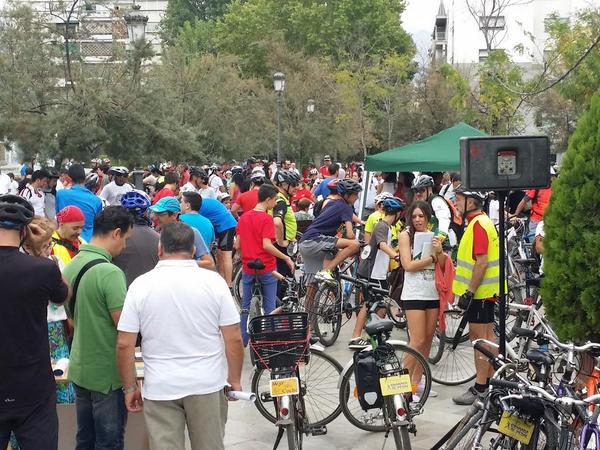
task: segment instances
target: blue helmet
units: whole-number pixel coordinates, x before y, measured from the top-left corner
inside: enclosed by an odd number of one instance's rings
[[[383,204],[383,208],[386,213],[396,213],[401,211],[405,209],[405,203],[399,198],[395,197],[392,197],[384,199]]]
[[[129,210],[136,212],[141,215],[150,207],[151,203],[147,195],[139,190],[133,190],[126,193],[121,197],[121,202],[122,206]]]
[[[337,191],[340,195],[356,193],[360,193],[362,190],[362,186],[357,182],[353,180],[349,179],[340,180],[337,184]]]

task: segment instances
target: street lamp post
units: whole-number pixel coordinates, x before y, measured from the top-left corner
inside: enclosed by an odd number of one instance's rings
[[[274,89],[277,93],[277,162],[281,163],[282,159],[282,122],[282,94],[285,88],[285,76],[282,72],[278,72],[273,75],[274,85]]]

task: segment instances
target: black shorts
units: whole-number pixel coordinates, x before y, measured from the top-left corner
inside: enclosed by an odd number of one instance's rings
[[[218,250],[225,251],[233,251],[236,232],[235,227],[228,229],[218,233],[216,233],[217,242],[217,246]]]
[[[469,323],[488,324],[494,323],[494,310],[495,302],[488,300],[473,300],[470,306],[466,312],[466,316]]]
[[[438,309],[440,305],[440,300],[402,300],[401,305],[404,310],[419,310],[434,309]]]

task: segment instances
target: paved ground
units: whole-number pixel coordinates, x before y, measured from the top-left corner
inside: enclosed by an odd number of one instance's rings
[[[440,394],[437,398],[431,398],[427,401],[424,414],[417,418],[417,435],[411,439],[414,449],[421,450],[430,449],[465,413],[467,407],[461,407],[453,404],[450,397],[465,390],[467,386],[449,387],[434,384],[432,388]],[[229,416],[226,434],[226,449],[263,450],[272,448],[277,434],[277,428],[260,415],[255,406],[247,402],[230,403]],[[366,432],[354,427],[342,414],[328,426],[328,433],[324,436],[310,436],[304,439],[304,448],[308,450],[315,449],[392,449],[394,445],[392,435],[385,443],[384,434]],[[350,336],[352,321],[343,327],[337,343],[325,351],[344,365],[353,355],[346,345]],[[243,380],[244,390],[250,390],[250,382],[252,374],[252,367],[247,359],[244,367]],[[406,335],[396,330],[392,338],[404,339]],[[287,448],[284,440],[280,445],[280,449]]]

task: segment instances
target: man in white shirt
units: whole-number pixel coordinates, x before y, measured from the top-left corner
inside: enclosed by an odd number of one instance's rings
[[[222,167],[214,167],[212,173],[209,178],[209,185],[215,192],[216,196],[221,192],[225,192],[224,184],[222,179],[223,173]]]
[[[206,177],[206,173],[201,169],[193,166],[189,168],[189,174],[190,176],[189,181],[180,188],[180,193],[189,192],[195,192],[200,193],[201,187],[202,179]]]
[[[133,190],[132,186],[128,181],[129,170],[124,167],[111,167],[108,174],[113,174],[114,177],[112,181],[105,186],[102,190],[100,197],[106,200],[109,206],[121,206],[121,198],[124,194]]]
[[[6,174],[0,174],[0,195],[3,195],[11,193],[11,188],[12,186],[10,177]]]
[[[143,409],[152,450],[185,449],[184,429],[187,424],[192,450],[224,449],[223,441],[227,414],[226,391],[241,390],[241,375],[243,360],[243,349],[239,323],[239,314],[225,281],[215,272],[199,268],[192,258],[194,250],[194,235],[190,227],[180,221],[165,225],[162,229],[158,250],[160,260],[155,269],[137,278],[130,286],[118,325],[117,362],[123,385],[126,406],[129,412],[139,412]],[[135,378],[134,359],[137,334],[142,333],[144,369],[143,393],[139,391]]]
[[[33,172],[31,180],[19,194],[22,197],[28,200],[34,208],[35,214],[36,216],[45,217],[45,195],[43,188],[47,185],[49,176],[45,170],[40,169]]]

